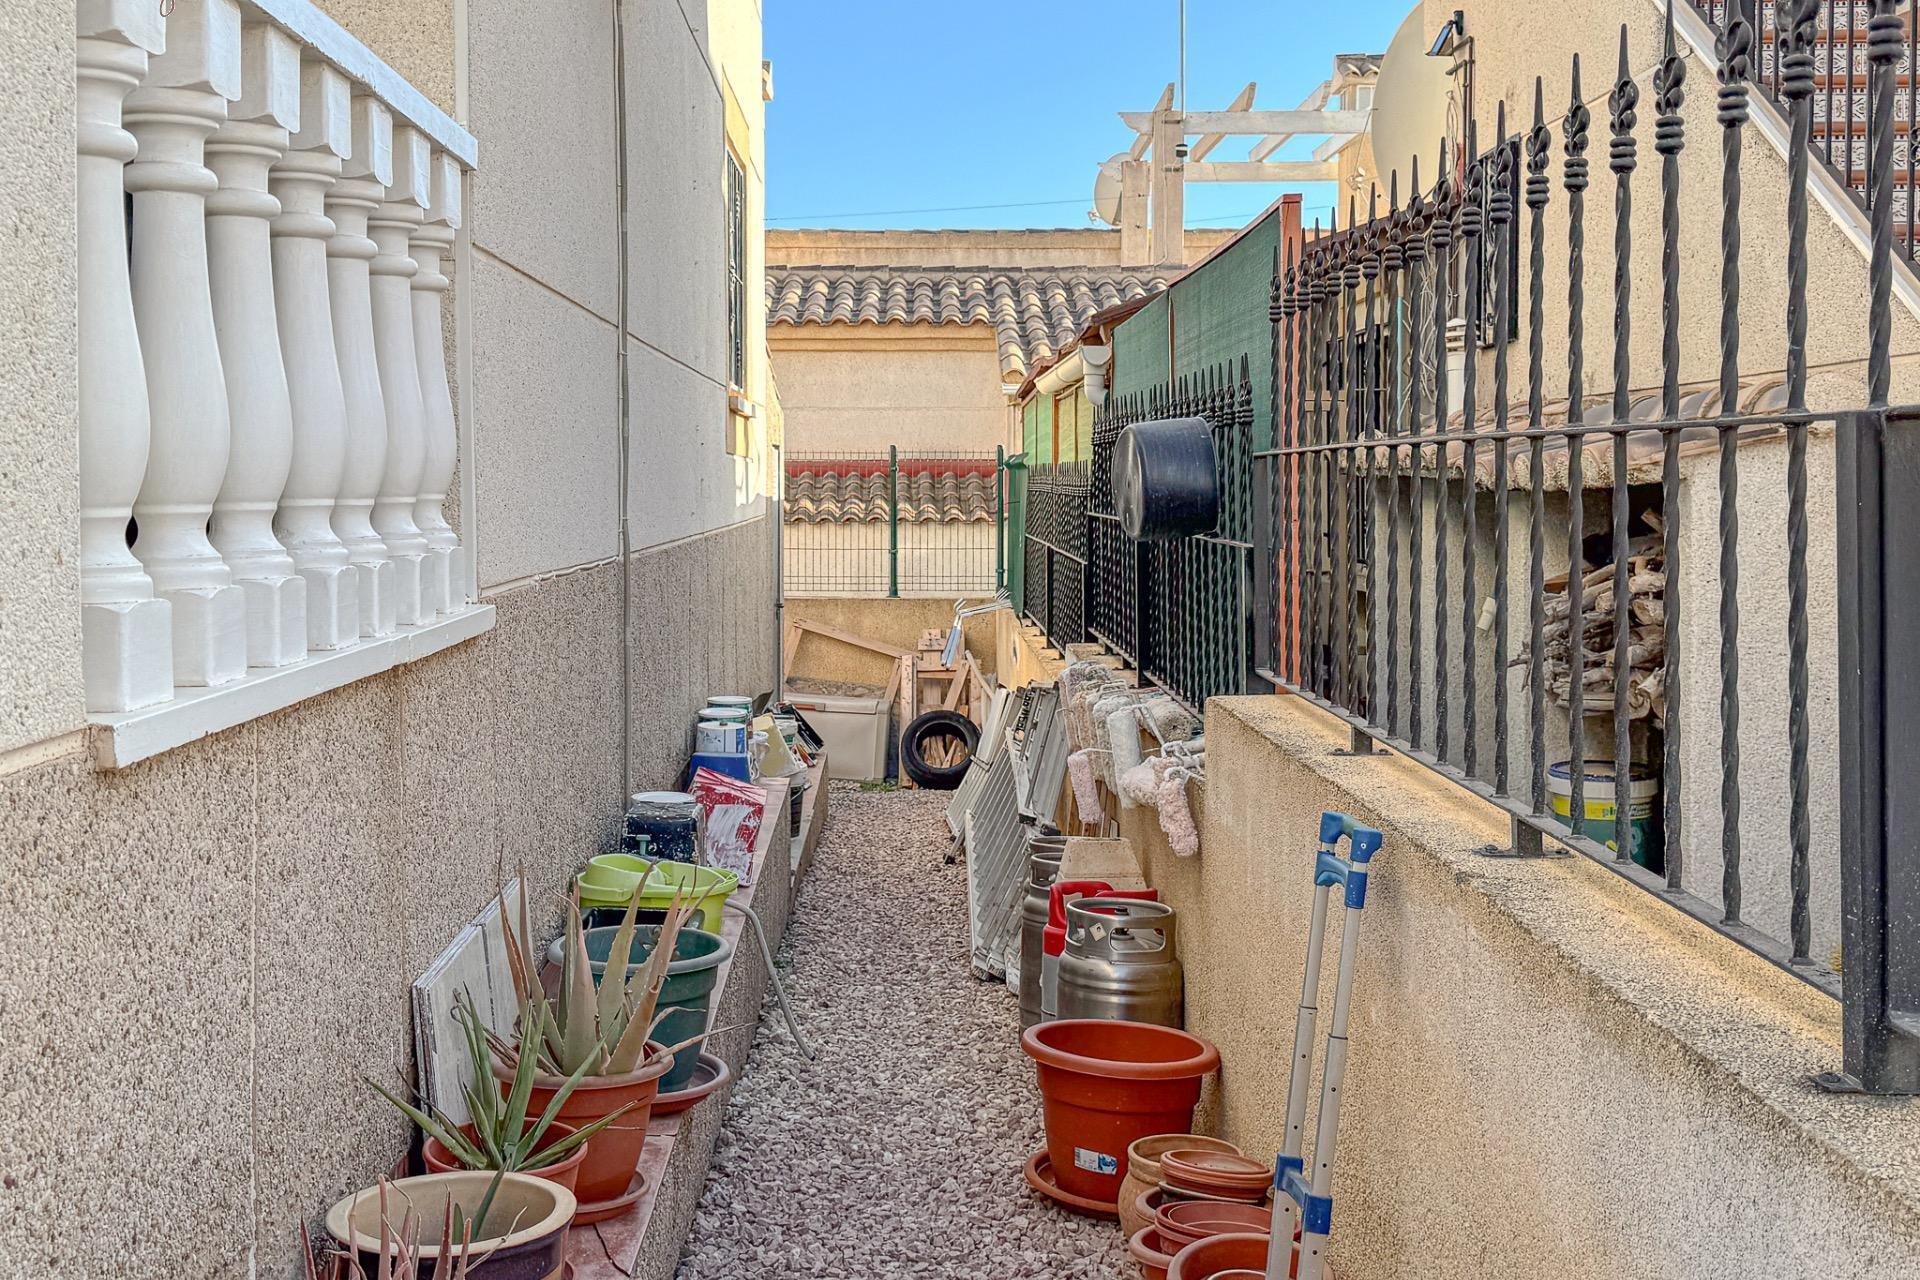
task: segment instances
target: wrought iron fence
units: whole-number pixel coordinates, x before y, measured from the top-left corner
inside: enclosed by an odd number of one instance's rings
[[[1028,473],[1023,548],[1025,563],[1021,611],[1059,645],[1082,643],[1086,638],[1088,575],[1088,508],[1090,475],[1087,463],[1067,463],[1037,468]]]
[[[1868,208],[1870,83],[1869,40],[1873,0],[1819,0],[1814,7],[1812,43],[1809,93],[1812,158],[1834,182],[1844,187],[1862,212]],[[1911,123],[1920,116],[1920,80],[1913,72],[1920,66],[1920,31],[1913,20],[1913,0],[1900,0],[1893,8],[1902,21],[1901,47],[1895,66],[1892,215],[1895,250],[1911,259],[1915,246],[1917,158],[1912,149]],[[1688,0],[1722,40],[1735,16],[1742,18],[1754,43],[1750,58],[1752,82],[1763,103],[1784,125],[1791,113],[1785,84],[1786,60],[1781,56],[1779,7],[1770,0]]]
[[[785,593],[795,596],[905,596],[989,594],[1006,586],[1007,479],[1004,452],[906,451],[891,447],[876,450],[804,453],[785,460],[783,579]]]
[[[1835,6],[1781,0],[1767,70],[1788,121],[1785,218],[1765,230],[1781,247],[1785,367],[1778,377],[1743,378],[1743,338],[1759,328],[1742,307],[1742,153],[1756,68],[1752,17],[1732,14],[1719,36],[1715,165],[1721,180],[1718,308],[1696,310],[1682,297],[1680,225],[1686,71],[1672,28],[1643,94],[1621,40],[1618,72],[1599,122],[1584,101],[1577,59],[1565,112],[1551,120],[1538,83],[1517,159],[1500,105],[1492,150],[1481,155],[1470,122],[1464,167],[1447,154],[1438,184],[1341,233],[1314,239],[1275,276],[1276,447],[1260,456],[1265,501],[1263,675],[1348,721],[1359,749],[1381,740],[1502,807],[1513,817],[1513,853],[1539,856],[1544,835],[1603,864],[1724,935],[1846,1001],[1846,1074],[1827,1083],[1896,1093],[1920,1090],[1920,825],[1887,792],[1917,738],[1920,589],[1911,583],[1920,519],[1886,496],[1920,467],[1913,415],[1888,410],[1895,195],[1896,72],[1913,41],[1890,0],[1863,5],[1870,249],[1862,391],[1849,411],[1809,408],[1808,195],[1819,50],[1818,17]],[[1633,389],[1634,196],[1644,106],[1650,108],[1659,224],[1658,391]],[[1594,132],[1603,132],[1613,192],[1610,396],[1588,395],[1587,197]],[[1814,636],[1810,509],[1818,496],[1838,513],[1819,603],[1839,624]],[[1525,310],[1523,369],[1500,340],[1481,369],[1477,298],[1491,269],[1496,333]],[[1682,324],[1718,327],[1717,378],[1696,386],[1681,382]],[[1564,329],[1547,327],[1547,212],[1564,213]],[[1523,289],[1505,264],[1514,219],[1525,221]],[[1456,381],[1448,371],[1448,322],[1458,314],[1467,329]],[[1810,494],[1815,438],[1836,479],[1824,494]],[[1557,399],[1544,371],[1549,343],[1566,374]],[[1779,743],[1758,736],[1744,714],[1780,722]],[[1816,843],[1816,809],[1834,820]]]
[[[1717,308],[1682,297],[1681,188],[1687,72],[1669,11],[1664,47],[1650,76],[1634,73],[1623,29],[1616,76],[1596,122],[1574,60],[1569,103],[1551,117],[1537,80],[1529,125],[1510,136],[1502,103],[1485,153],[1471,121],[1463,153],[1444,148],[1435,186],[1393,179],[1386,213],[1315,237],[1274,265],[1274,447],[1245,447],[1246,378],[1192,381],[1107,405],[1097,425],[1085,548],[1068,559],[1093,574],[1062,609],[1052,560],[1029,576],[1029,617],[1092,635],[1189,703],[1239,688],[1251,556],[1255,655],[1262,686],[1298,693],[1349,723],[1359,750],[1381,741],[1507,810],[1514,856],[1542,856],[1549,836],[1844,1002],[1845,1068],[1824,1086],[1920,1093],[1920,814],[1895,796],[1920,748],[1920,503],[1920,409],[1889,407],[1895,245],[1911,241],[1913,176],[1901,146],[1913,117],[1915,38],[1907,5],[1780,0],[1765,11],[1714,4],[1717,135],[1705,161],[1718,181]],[[1214,534],[1179,544],[1133,544],[1118,529],[1109,478],[1113,442],[1127,422],[1193,413],[1216,424],[1228,513]],[[1809,183],[1837,136],[1869,219],[1864,349],[1853,363],[1829,361],[1820,405],[1809,400]],[[1588,377],[1587,203],[1598,130],[1612,187],[1610,368]],[[1776,96],[1788,177],[1784,209],[1746,210],[1741,168],[1756,91]],[[1775,249],[1779,328],[1743,308],[1743,237]],[[1632,335],[1636,278],[1657,282],[1657,387],[1636,391]],[[1649,131],[1659,237],[1637,277],[1632,201]],[[1682,381],[1682,325],[1706,323],[1720,339],[1711,379]],[[1865,118],[1816,140],[1816,106]],[[1784,351],[1784,367],[1746,368],[1744,350]],[[1832,539],[1815,545],[1813,511],[1832,503]],[[1066,534],[1048,531],[1027,547],[1051,555]],[[1550,212],[1561,261],[1548,273]]]
[[[1093,443],[1093,484],[1089,515],[1092,551],[1091,633],[1153,682],[1196,709],[1210,696],[1248,691],[1252,677],[1252,637],[1249,623],[1255,505],[1252,500],[1253,402],[1246,357],[1237,366],[1223,365],[1142,393],[1111,397],[1096,419]],[[1171,541],[1132,542],[1120,528],[1111,483],[1111,456],[1122,429],[1136,421],[1188,416],[1205,418],[1212,428],[1221,501],[1219,521],[1212,531]]]

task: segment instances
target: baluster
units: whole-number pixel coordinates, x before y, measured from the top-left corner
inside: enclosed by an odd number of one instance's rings
[[[413,518],[425,462],[422,404],[411,295],[416,266],[409,254],[409,240],[422,223],[428,199],[429,143],[416,129],[400,127],[394,131],[392,177],[368,227],[378,252],[370,264],[373,339],[388,428],[384,471],[371,516],[395,566],[397,623],[409,627],[431,620],[435,608],[423,591],[423,565],[429,545]]]
[[[124,170],[136,151],[133,136],[122,127],[123,101],[148,70],[148,55],[164,48],[164,23],[157,6],[144,0],[80,0],[76,33],[78,350],[78,409],[81,515],[81,580],[85,694],[89,712],[127,712],[172,698],[171,605],[155,595],[153,581],[127,544],[127,525],[148,464],[150,422],[146,377],[131,295],[126,234]]]
[[[387,417],[374,347],[369,265],[378,250],[366,234],[369,215],[378,207],[392,173],[392,122],[388,110],[374,98],[360,96],[353,98],[350,156],[342,165],[342,175],[325,198],[325,211],[336,227],[327,248],[330,313],[345,404],[345,452],[340,491],[332,515],[333,529],[345,544],[358,575],[360,633],[364,636],[389,635],[396,627],[396,571],[386,545],[371,523],[372,509],[387,466]]]
[[[294,39],[269,23],[257,23],[244,28],[241,51],[241,94],[206,145],[207,160],[220,186],[207,199],[207,238],[213,310],[231,418],[231,442],[225,478],[214,504],[210,535],[242,590],[246,606],[246,641],[249,666],[276,667],[304,660],[307,647],[305,582],[271,527],[292,459],[292,412],[280,349],[272,277],[270,222],[281,210],[268,188],[270,166],[286,153],[290,129],[298,127],[300,54]]]
[[[443,298],[451,285],[442,268],[461,219],[461,171],[454,157],[441,153],[433,158],[431,200],[426,223],[412,236],[411,253],[418,269],[412,283],[414,335],[423,410],[425,459],[414,519],[429,545],[423,575],[424,591],[438,613],[455,613],[466,603],[464,573],[459,566],[460,540],[442,511],[457,460],[457,427],[448,381],[443,340]]]
[[[235,0],[180,0],[167,22],[166,50],[152,60],[146,80],[127,100],[126,123],[138,143],[139,156],[126,170],[126,188],[133,193],[131,264],[134,307],[144,358],[152,426],[146,475],[134,507],[139,532],[133,549],[172,608],[173,672],[177,686],[214,686],[240,678],[247,669],[244,598],[227,564],[208,538],[206,528],[226,471],[230,442],[229,412],[209,286],[205,201],[218,184],[204,163],[206,138],[226,119],[227,105],[240,89],[240,16]]]
[[[278,329],[291,406],[292,434],[288,476],[274,526],[306,585],[307,644],[316,651],[355,646],[361,633],[359,575],[331,521],[341,489],[346,447],[346,407],[329,306],[327,247],[336,229],[324,211],[326,196],[340,175],[342,159],[351,152],[351,84],[334,68],[315,61],[302,70],[298,130],[291,138],[291,150],[271,168],[269,187],[282,209],[273,222],[272,261]]]
[[[1615,811],[1614,834],[1615,860],[1626,862],[1633,853],[1630,804],[1632,765],[1630,718],[1631,634],[1629,571],[1631,555],[1628,465],[1631,376],[1631,318],[1632,176],[1637,164],[1636,124],[1639,93],[1628,61],[1627,26],[1620,28],[1617,79],[1609,98],[1611,141],[1608,164],[1616,179],[1615,208],[1612,419],[1616,429],[1611,436],[1613,597],[1612,718]]]

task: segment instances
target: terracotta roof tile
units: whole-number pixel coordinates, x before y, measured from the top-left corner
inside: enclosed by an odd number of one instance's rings
[[[769,266],[767,272],[769,323],[786,325],[884,323],[993,324],[1004,380],[1022,381],[1033,368],[1056,357],[1095,313],[1165,288],[1168,279],[1150,271],[1095,267],[1000,269],[996,268]]]
[[[802,523],[873,523],[887,521],[887,465],[885,461],[814,461],[795,459],[788,462],[784,509],[786,521]],[[902,522],[933,523],[969,523],[993,521],[996,495],[992,460],[979,464],[963,462],[920,464],[919,469],[903,462],[898,482],[898,497]]]

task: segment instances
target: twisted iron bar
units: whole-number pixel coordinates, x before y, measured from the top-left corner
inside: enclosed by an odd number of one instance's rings
[[[1529,446],[1530,511],[1529,530],[1530,645],[1529,692],[1530,796],[1535,816],[1548,814],[1547,784],[1544,633],[1545,619],[1544,438],[1535,435]],[[1548,176],[1552,138],[1544,120],[1543,79],[1536,77],[1533,122],[1526,139],[1527,160],[1526,203],[1529,210],[1529,267],[1528,428],[1537,431],[1543,426],[1544,282],[1545,210],[1550,198],[1551,182]]]
[[[1508,229],[1512,222],[1515,171],[1514,158],[1508,139],[1505,101],[1499,102],[1496,117],[1496,144],[1487,214],[1495,248],[1494,270],[1496,284],[1494,390],[1493,419],[1501,433],[1494,446],[1495,605],[1494,654],[1495,692],[1495,790],[1504,795],[1510,790],[1509,707],[1509,559],[1510,555],[1509,508],[1509,444],[1504,433],[1509,427],[1509,345],[1513,301],[1510,283],[1511,242]]]
[[[1625,800],[1631,789],[1632,759],[1629,700],[1631,665],[1631,633],[1629,575],[1630,547],[1627,432],[1618,432],[1612,438],[1613,662],[1612,730],[1615,809],[1613,842],[1616,862],[1631,858],[1631,807]],[[1632,176],[1637,162],[1637,144],[1632,132],[1637,122],[1638,87],[1629,68],[1626,24],[1620,26],[1617,81],[1609,98],[1611,139],[1609,165],[1616,178],[1614,257],[1613,366],[1614,378],[1612,412],[1615,423],[1626,423],[1630,414],[1631,366],[1630,338],[1631,322]]]
[[[1469,776],[1477,776],[1478,732],[1476,600],[1477,487],[1475,433],[1477,423],[1480,296],[1484,283],[1482,268],[1485,170],[1478,153],[1477,126],[1469,120],[1466,153],[1470,160],[1461,209],[1461,242],[1466,274],[1463,336],[1464,356],[1462,403],[1462,460],[1461,643],[1463,711],[1462,766]]]
[[[1788,425],[1788,566],[1790,871],[1792,947],[1796,961],[1810,954],[1810,794],[1808,696],[1808,610],[1807,427],[1802,419]],[[1790,125],[1787,247],[1786,394],[1790,412],[1806,409],[1808,156],[1811,130],[1811,97],[1814,87],[1817,0],[1777,0],[1776,15],[1781,91],[1789,105]],[[1728,922],[1740,920],[1739,868],[1736,864],[1727,877],[1733,894],[1723,901]]]
[[[1427,254],[1425,235],[1427,211],[1420,189],[1418,154],[1414,155],[1411,166],[1412,195],[1408,210],[1406,251],[1409,273],[1408,397],[1404,433],[1413,441],[1408,452],[1410,480],[1409,677],[1410,743],[1418,750],[1424,743],[1423,664],[1423,591],[1425,499],[1423,451],[1417,440],[1421,431],[1421,379],[1419,365],[1425,309],[1420,304],[1419,287]]]
[[[1568,425],[1577,425],[1583,417],[1584,347],[1584,195],[1588,180],[1586,153],[1591,116],[1582,98],[1579,55],[1572,59],[1571,101],[1563,120],[1563,185],[1569,199],[1568,262]],[[1584,722],[1585,642],[1580,620],[1584,611],[1584,440],[1569,434],[1567,491],[1569,508],[1567,601],[1569,612],[1568,766],[1570,787],[1569,824],[1577,830],[1584,818],[1586,760]]]
[[[1717,117],[1722,140],[1721,307],[1719,386],[1719,412],[1725,416],[1738,409],[1740,340],[1741,166],[1743,130],[1748,118],[1753,30],[1736,2],[1734,16],[1716,42],[1720,67]],[[1737,427],[1723,424],[1718,433],[1719,579],[1722,866],[1739,864],[1741,856],[1739,644],[1738,502]]]
[[[1665,576],[1663,619],[1665,647],[1662,806],[1665,869],[1670,889],[1680,889],[1683,874],[1682,723],[1680,627],[1682,620],[1680,497],[1680,432],[1671,429],[1663,432],[1663,553]],[[1668,0],[1662,59],[1655,74],[1656,104],[1655,149],[1661,158],[1663,260],[1662,343],[1662,419],[1670,423],[1679,417],[1680,317],[1679,248],[1679,156],[1684,146],[1683,102],[1686,65],[1676,51],[1673,0]]]
[[[1382,365],[1392,385],[1383,423],[1389,444],[1386,449],[1388,531],[1386,541],[1386,646],[1380,657],[1385,677],[1385,722],[1392,732],[1398,733],[1401,725],[1397,652],[1399,629],[1400,452],[1396,442],[1406,390],[1401,364],[1400,287],[1407,260],[1402,244],[1405,226],[1399,205],[1399,185],[1397,169],[1390,178],[1388,229],[1380,260],[1385,280],[1385,324],[1392,341],[1384,349],[1389,352]]]

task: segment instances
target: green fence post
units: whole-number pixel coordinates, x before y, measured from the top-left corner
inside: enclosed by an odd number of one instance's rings
[[[889,445],[888,497],[889,515],[889,598],[899,598],[899,516],[897,494],[899,469],[897,445]]]
[[[1006,463],[1004,446],[998,446],[996,452],[995,497],[996,540],[996,593],[1006,588],[1007,524],[1006,513],[1005,473]]]

